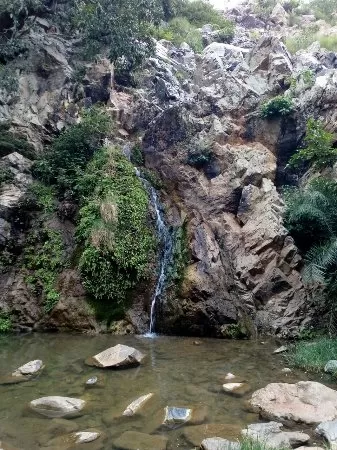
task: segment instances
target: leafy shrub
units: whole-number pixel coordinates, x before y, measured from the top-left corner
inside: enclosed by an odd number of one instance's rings
[[[121,306],[125,305],[130,292],[140,280],[146,277],[155,246],[154,234],[149,225],[148,218],[148,196],[136,174],[133,166],[118,150],[104,148],[97,153],[89,165],[80,190],[83,194],[91,192],[80,211],[80,220],[77,230],[77,236],[84,245],[84,250],[80,259],[80,268],[85,287],[95,299]]]
[[[130,157],[132,164],[134,164],[136,166],[143,166],[144,164],[144,157],[141,147],[136,145],[136,146],[133,147],[131,153],[131,159]]]
[[[313,0],[310,2],[310,6],[313,10],[315,14],[317,19],[321,19],[325,20],[330,23],[335,24],[335,18],[333,13],[336,13],[337,9],[337,1],[335,0]]]
[[[32,195],[35,201],[37,207],[42,210],[44,214],[49,214],[55,211],[56,205],[55,192],[53,187],[44,185],[43,183],[35,182],[29,187],[28,193]]]
[[[228,28],[225,28],[218,30],[215,36],[215,41],[221,43],[229,43],[233,39],[234,33],[234,28],[233,30],[230,26],[229,30]]]
[[[197,27],[201,27],[206,24],[212,24],[216,25],[220,28],[229,31],[234,29],[233,23],[228,20],[220,13],[214,8],[212,4],[204,0],[195,0],[191,2],[187,0],[188,1],[181,2],[180,6],[177,8],[176,15],[185,18],[193,25]]]
[[[41,229],[37,228],[31,232],[27,239],[24,254],[24,266],[28,273],[26,280],[29,284],[33,286],[34,290],[37,295],[42,295],[45,305],[45,311],[50,312],[59,300],[59,294],[56,287],[58,275],[65,266],[65,256],[64,245],[61,232],[45,227]]]
[[[283,95],[279,95],[267,101],[262,105],[260,115],[263,118],[270,118],[284,116],[291,114],[294,108],[293,104],[292,99],[288,97]]]
[[[35,153],[32,145],[28,143],[26,139],[18,136],[14,133],[10,131],[10,125],[7,123],[3,124],[0,124],[0,158],[14,152],[17,152],[28,158],[34,158]]]
[[[0,167],[0,188],[2,184],[4,184],[12,182],[14,178],[14,174],[11,172],[9,168],[4,167]]]
[[[201,52],[203,49],[203,45],[201,32],[194,27],[190,23],[186,18],[180,17],[176,17],[170,21],[168,25],[155,30],[154,35],[157,39],[163,39],[170,40],[174,45],[178,46],[185,42],[196,52]]]
[[[214,155],[211,149],[207,147],[198,147],[195,149],[189,150],[187,160],[187,164],[194,167],[198,169],[203,168],[207,163],[211,162],[214,157]]]
[[[6,333],[12,330],[12,322],[8,314],[2,313],[0,313],[0,333]]]
[[[310,118],[307,123],[306,134],[304,141],[305,146],[303,149],[299,149],[290,159],[289,166],[296,167],[304,162],[309,163],[313,168],[320,169],[331,166],[337,161],[337,149],[333,148],[332,145],[334,138],[332,134],[324,130],[323,123]]]
[[[64,131],[55,139],[47,153],[43,155],[36,163],[34,169],[35,175],[43,182],[47,185],[56,185],[59,193],[63,193],[66,191],[75,191],[78,179],[82,176],[86,165],[100,146],[104,137],[109,129],[110,121],[108,117],[104,112],[97,108],[93,108],[84,112],[81,122],[70,127]]]

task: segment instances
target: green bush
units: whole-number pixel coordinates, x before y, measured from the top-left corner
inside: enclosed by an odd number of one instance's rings
[[[14,152],[17,152],[30,159],[34,158],[35,154],[34,147],[30,144],[29,144],[25,138],[17,136],[16,134],[10,131],[10,126],[8,123],[0,124],[0,158]]]
[[[175,287],[176,291],[179,291],[184,278],[185,270],[187,265],[190,260],[190,254],[188,242],[187,225],[185,222],[181,227],[177,227],[172,233],[173,245],[172,260],[172,264],[168,268],[168,275],[167,277],[168,283]]]
[[[55,211],[56,207],[56,203],[55,192],[54,188],[51,186],[47,186],[39,182],[35,182],[29,187],[28,192],[33,198],[35,202],[37,207],[42,210],[44,214],[49,214]]]
[[[228,20],[220,13],[214,8],[212,4],[204,0],[200,0],[188,1],[181,2],[181,3],[176,12],[176,16],[180,16],[186,18],[190,23],[196,27],[201,27],[206,24],[213,24],[222,29],[231,30],[235,29],[233,23]]]
[[[6,333],[11,331],[12,327],[12,322],[9,315],[4,313],[0,313],[0,333]]]
[[[336,359],[337,349],[337,339],[321,338],[310,342],[300,342],[296,343],[288,354],[287,358],[291,366],[293,366],[309,372],[319,373],[324,371],[324,367],[328,361]]]
[[[32,230],[27,239],[24,251],[24,267],[27,271],[26,281],[33,287],[36,294],[41,295],[44,301],[46,312],[50,312],[59,300],[59,294],[57,290],[57,279],[60,273],[65,266],[65,252],[64,245],[61,233],[55,230],[45,227]]]
[[[87,163],[101,146],[103,139],[108,131],[110,124],[110,119],[104,112],[97,108],[93,108],[84,112],[80,123],[71,126],[64,131],[54,140],[49,151],[36,161],[34,168],[34,173],[41,181],[47,185],[55,185],[59,193],[63,193],[66,191],[73,191],[76,197],[76,188],[77,182],[82,176]]]
[[[125,305],[129,294],[139,281],[146,277],[154,254],[155,244],[154,232],[149,224],[148,211],[148,196],[131,163],[116,149],[108,149],[104,148],[97,153],[88,167],[79,190],[85,199],[83,206],[80,211],[80,219],[77,231],[78,238],[84,246],[84,250],[80,259],[80,268],[84,284],[89,293],[97,300],[104,301],[119,307]]]
[[[12,182],[14,178],[14,174],[11,172],[9,168],[4,167],[0,167],[0,188],[2,184],[10,183]]]
[[[163,39],[170,40],[174,45],[179,46],[185,41],[194,51],[199,52],[203,51],[203,45],[201,32],[194,27],[186,18],[181,17],[177,17],[172,19],[167,26],[161,27],[154,31],[154,36],[158,39]]]
[[[198,169],[202,169],[205,165],[213,160],[214,156],[213,151],[208,147],[200,146],[194,149],[190,149],[188,152],[187,160],[187,164]]]
[[[284,95],[279,95],[265,102],[261,107],[260,116],[263,118],[269,118],[280,117],[288,115],[292,113],[294,108],[293,104],[292,99]]]
[[[309,4],[310,6],[313,10],[315,14],[317,19],[322,19],[327,21],[328,23],[335,24],[335,21],[334,14],[332,14],[337,12],[337,1],[335,0],[312,0]]]
[[[316,169],[321,169],[332,166],[337,160],[337,149],[333,148],[332,144],[334,140],[334,136],[330,133],[324,130],[323,123],[310,118],[307,123],[306,134],[304,141],[305,147],[299,150],[289,159],[289,167],[297,167],[305,162]]]

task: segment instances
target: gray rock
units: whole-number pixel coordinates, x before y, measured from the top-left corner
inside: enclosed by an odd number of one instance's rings
[[[242,396],[248,393],[251,389],[251,388],[248,383],[238,382],[233,382],[231,383],[227,383],[223,384],[223,388],[224,392],[235,395],[240,396]]]
[[[96,376],[89,378],[86,382],[85,384],[88,386],[92,386],[97,384],[98,380],[98,377]]]
[[[137,366],[140,364],[145,356],[139,351],[131,347],[125,345],[119,344],[106,350],[86,360],[87,365],[92,365],[103,368],[125,368]]]
[[[315,430],[315,432],[324,437],[328,441],[330,445],[333,444],[337,444],[337,420],[331,420],[333,421],[328,421],[320,423]]]
[[[124,410],[123,415],[126,416],[132,416],[136,414],[145,404],[149,400],[153,397],[154,393],[150,393],[140,397],[128,405],[126,409]]]
[[[332,374],[337,372],[337,360],[331,360],[329,361],[328,361],[324,368],[324,370],[326,373],[330,373]]]
[[[277,354],[286,352],[288,350],[287,346],[282,346],[273,351],[273,354]]]
[[[47,397],[43,397],[30,402],[30,408],[34,411],[42,415],[47,417],[54,418],[65,417],[63,418],[75,417],[81,415],[86,403],[85,401],[80,399],[67,397],[57,396],[51,396]]]
[[[192,409],[175,407],[166,407],[165,410],[165,415],[164,422],[162,422],[166,425],[171,425],[182,424],[187,422],[191,419],[192,415]]]
[[[238,442],[228,441],[230,440],[215,437],[213,438],[208,438],[202,441],[201,446],[201,450],[240,450],[240,445]]]
[[[306,443],[310,440],[310,436],[306,434],[299,432],[286,432],[281,430],[283,424],[276,422],[270,422],[268,423],[259,423],[248,425],[246,430],[241,431],[243,435],[258,441],[268,442],[268,445],[273,448],[296,447],[302,444]]]
[[[307,381],[303,381],[295,384],[279,383],[272,383],[252,394],[252,398],[250,402],[254,410],[259,413],[263,418],[280,420],[282,422],[300,422],[310,424],[314,424],[337,419],[337,391],[316,382]]]
[[[89,431],[78,431],[80,432],[75,432],[73,435],[75,442],[75,444],[80,444],[92,442],[96,440],[100,437],[100,433],[99,432]]]
[[[31,376],[36,375],[42,371],[44,367],[42,360],[35,360],[29,362],[15,370],[12,374],[12,376]]]

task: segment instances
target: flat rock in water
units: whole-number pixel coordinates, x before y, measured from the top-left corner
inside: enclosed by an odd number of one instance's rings
[[[36,375],[41,372],[41,371],[44,367],[42,360],[34,360],[27,363],[15,370],[12,374],[12,376],[32,376]]]
[[[79,416],[81,413],[86,403],[85,401],[80,399],[67,397],[57,396],[50,396],[48,397],[44,397],[34,400],[30,402],[30,408],[34,411],[44,416],[52,418],[66,417],[66,418]]]
[[[337,391],[327,387],[320,383],[308,381],[303,381],[295,384],[279,383],[272,383],[261,389],[253,393],[250,402],[254,410],[259,413],[262,417],[269,419],[275,419],[284,422],[300,422],[310,424],[314,424],[337,419]]]
[[[239,425],[227,424],[208,424],[192,426],[188,426],[184,428],[183,436],[188,443],[196,447],[200,446],[202,441],[206,439],[216,437],[235,441],[235,440],[239,438],[241,434],[241,428]]]
[[[337,372],[337,360],[331,360],[329,361],[328,361],[324,368],[324,371],[327,373],[331,373],[333,374]]]
[[[158,435],[150,435],[134,431],[128,431],[123,433],[119,438],[115,440],[113,444],[117,449],[122,450],[166,450],[167,446],[168,439],[166,437]]]
[[[153,393],[149,393],[140,397],[128,405],[126,409],[124,410],[123,415],[124,416],[132,416],[136,414],[145,404],[146,402],[152,398],[154,394]]]
[[[165,425],[176,425],[183,424],[191,420],[192,414],[192,409],[187,408],[173,407],[166,407],[165,410],[165,415],[163,423]]]
[[[316,433],[321,435],[330,443],[328,444],[337,443],[337,420],[321,422],[315,430]]]
[[[202,441],[201,446],[201,450],[240,450],[240,445],[239,443],[216,437],[212,438],[209,438]]]
[[[288,350],[287,346],[282,346],[280,347],[273,352],[273,354],[277,354],[285,352]]]
[[[100,433],[96,431],[81,431],[79,432],[74,432],[72,436],[75,442],[75,444],[80,444],[92,442],[96,440],[100,437]]]
[[[137,366],[141,363],[145,355],[144,355],[139,351],[131,347],[122,344],[118,344],[86,360],[86,364],[96,366],[102,368],[125,368]]]
[[[73,449],[76,445],[87,444],[95,441],[101,437],[101,432],[94,430],[84,430],[86,431],[81,431],[56,437],[48,442],[47,448],[57,449],[60,450],[64,450]]]
[[[227,383],[223,384],[223,389],[226,393],[231,394],[237,396],[242,396],[248,393],[251,389],[252,388],[248,385],[250,384],[240,382],[236,383],[232,382],[234,383]]]
[[[310,440],[310,436],[304,433],[295,431],[282,431],[283,424],[276,422],[269,422],[267,423],[257,423],[248,425],[246,429],[242,431],[243,435],[258,441],[263,442],[267,442],[269,447],[275,448],[296,447],[302,444],[306,443]]]

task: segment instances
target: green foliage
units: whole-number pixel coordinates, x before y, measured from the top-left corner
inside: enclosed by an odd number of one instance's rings
[[[155,247],[154,235],[149,225],[148,212],[148,197],[141,182],[136,175],[133,165],[116,149],[108,149],[104,148],[99,151],[89,165],[79,190],[85,199],[84,204],[80,211],[80,220],[77,230],[77,236],[84,244],[84,250],[80,259],[80,268],[85,287],[94,299],[110,303],[118,307],[123,307],[126,303],[129,294],[139,281],[147,276],[148,271]]]
[[[215,36],[215,41],[221,43],[228,43],[233,39],[234,33],[234,29],[231,27],[227,28],[225,28],[218,30],[216,35]]]
[[[260,440],[256,440],[251,438],[245,437],[244,437],[240,439],[240,450],[273,450],[271,449],[273,448],[268,445],[268,441]],[[279,450],[290,450],[290,448],[288,447],[279,447]]]
[[[186,18],[182,17],[177,17],[172,19],[167,26],[164,26],[154,30],[154,36],[158,39],[163,39],[170,40],[174,45],[178,46],[185,42],[190,45],[193,50],[200,53],[203,49],[203,45],[201,32],[192,25],[190,23]]]
[[[214,155],[212,151],[209,147],[201,145],[199,146],[198,146],[194,149],[190,149],[188,152],[187,160],[187,164],[198,169],[199,169],[203,168],[206,164],[212,161],[214,157]]]
[[[185,0],[187,1],[181,1],[179,5],[176,10],[175,16],[179,16],[187,19],[189,23],[196,27],[201,27],[206,24],[212,24],[217,26],[218,28],[229,31],[234,29],[233,23],[228,20],[214,8],[212,4],[207,1],[203,0],[197,0],[191,1]]]
[[[4,313],[0,313],[0,333],[6,333],[11,331],[12,327],[12,322],[9,315]]]
[[[4,167],[0,167],[0,188],[2,184],[4,184],[12,182],[14,178],[14,174],[11,172],[9,168]]]
[[[318,41],[321,47],[326,49],[330,51],[337,51],[337,34],[327,35],[322,35],[318,33],[317,27],[313,26],[314,27],[309,27],[303,30],[298,34],[294,36],[287,38],[285,43],[287,48],[290,53],[294,54],[298,51],[303,49],[307,49],[312,43]]]
[[[310,2],[310,6],[313,10],[315,14],[317,19],[321,19],[325,20],[329,23],[335,24],[335,18],[333,13],[337,13],[337,1],[335,0],[313,0]]]
[[[305,370],[305,371],[317,373],[324,372],[324,367],[328,361],[336,359],[337,349],[337,340],[324,337],[310,342],[301,341],[295,344],[287,356],[289,363],[293,366]]]
[[[157,190],[159,190],[163,188],[163,183],[157,173],[152,170],[146,168],[142,168],[142,175],[151,185],[153,187]]]
[[[255,5],[255,9],[257,14],[263,19],[269,19],[269,17],[277,2],[277,0],[258,0]]]
[[[316,169],[320,169],[331,166],[337,161],[337,149],[333,148],[332,145],[334,138],[332,134],[324,130],[323,123],[310,118],[307,123],[306,135],[304,140],[305,148],[298,150],[291,158],[289,162],[289,166],[296,167],[300,165],[304,162],[308,163]]]
[[[133,147],[131,153],[131,163],[138,167],[144,165],[144,156],[142,150],[140,146],[137,145]]]
[[[66,191],[73,191],[76,197],[76,188],[77,182],[83,175],[86,165],[100,146],[104,137],[108,131],[110,124],[110,120],[104,112],[97,108],[93,108],[84,112],[80,122],[68,128],[64,131],[55,139],[47,153],[43,155],[36,163],[34,169],[34,173],[41,181],[47,185],[55,185],[59,193],[63,193]]]
[[[180,227],[176,228],[172,234],[173,243],[172,263],[168,269],[168,275],[167,279],[169,284],[174,285],[178,292],[184,279],[185,269],[187,265],[190,260],[190,255],[188,243],[187,226],[186,222]]]
[[[0,124],[0,158],[14,152],[17,152],[28,158],[34,158],[34,154],[35,154],[33,146],[27,142],[25,138],[17,136],[16,134],[10,131],[10,124]]]
[[[16,93],[17,93],[18,87],[19,86],[18,82],[18,78],[16,73],[15,70],[7,66],[1,65],[0,66],[0,90],[5,92],[10,95]]]
[[[142,0],[83,0],[75,3],[74,23],[75,27],[82,35],[86,53],[89,59],[93,57],[104,48],[109,50],[109,56],[119,70],[125,70],[129,71],[139,66],[143,59],[153,51],[153,43],[150,37],[149,30],[150,25],[158,20],[156,13],[157,9],[156,4],[156,0],[150,0],[146,1]]]
[[[38,182],[34,182],[29,188],[29,192],[33,197],[38,208],[42,210],[44,214],[49,214],[55,211],[56,205],[55,192],[53,186],[47,186],[42,183]]]
[[[292,113],[294,106],[291,98],[284,95],[279,95],[265,102],[261,107],[260,116],[263,118],[269,118],[280,117],[288,115]]]
[[[27,239],[24,251],[24,266],[28,273],[26,280],[34,289],[35,293],[43,296],[45,307],[45,311],[50,312],[59,300],[59,294],[56,287],[58,275],[65,266],[65,253],[64,245],[61,232],[45,227],[41,229],[32,230]]]

